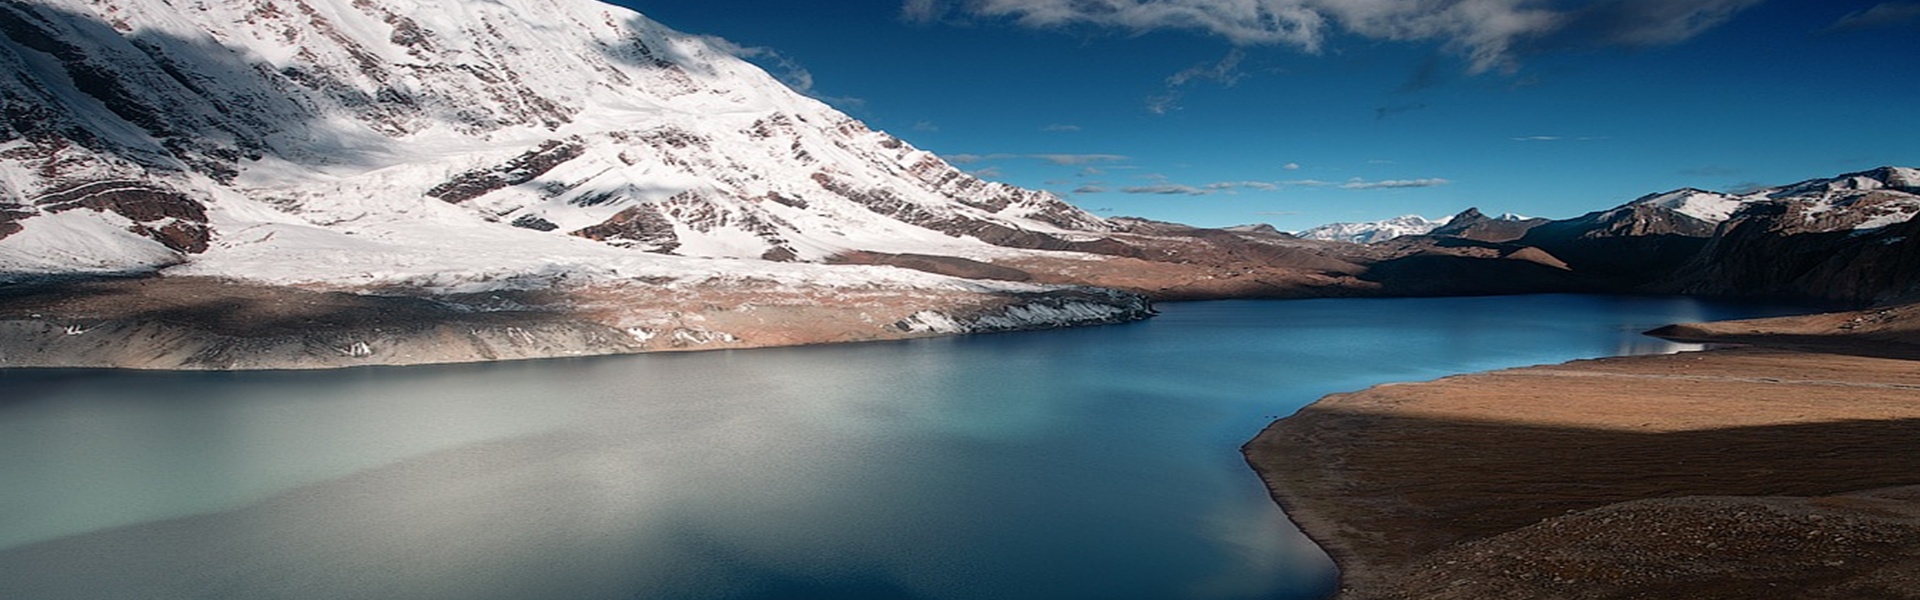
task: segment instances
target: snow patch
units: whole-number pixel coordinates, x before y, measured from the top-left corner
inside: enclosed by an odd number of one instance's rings
[[[1426,234],[1450,222],[1452,217],[1430,220],[1418,215],[1405,215],[1391,219],[1368,222],[1343,222],[1323,225],[1295,233],[1298,238],[1361,243],[1371,243],[1389,240],[1397,237]]]

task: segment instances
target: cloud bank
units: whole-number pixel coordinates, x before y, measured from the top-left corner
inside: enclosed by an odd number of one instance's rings
[[[1519,56],[1535,48],[1563,46],[1610,46],[1641,47],[1678,43],[1714,27],[1763,0],[905,0],[901,15],[910,22],[931,23],[956,13],[965,17],[1005,19],[1029,28],[1088,26],[1121,29],[1136,33],[1159,30],[1192,30],[1220,36],[1238,45],[1283,45],[1318,54],[1335,30],[1379,40],[1435,42],[1468,59],[1474,72],[1515,68]]]

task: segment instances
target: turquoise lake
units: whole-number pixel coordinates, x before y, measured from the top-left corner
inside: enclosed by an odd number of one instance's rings
[[[1690,349],[1638,334],[1665,323],[1804,312],[1796,308],[1674,298],[1557,296],[1170,303],[1148,322],[1103,327],[853,345],[319,372],[155,373],[85,370],[0,370],[0,598],[893,599],[1284,599],[1325,597],[1336,576],[1325,554],[1295,531],[1247,467],[1237,448],[1269,423],[1326,394],[1382,383],[1581,358]]]

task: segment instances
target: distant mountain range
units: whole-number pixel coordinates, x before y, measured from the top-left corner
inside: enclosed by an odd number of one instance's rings
[[[189,7],[159,0],[35,0],[0,3],[0,279],[0,363],[215,368],[421,362],[865,340],[1145,319],[1149,300],[1565,291],[1649,291],[1876,300],[1912,294],[1916,170],[1891,167],[1739,195],[1680,189],[1562,222],[1465,212],[1440,222],[1414,216],[1286,234],[1264,226],[1218,229],[1091,215],[1049,194],[976,179],[933,155],[792,91],[707,38],[677,32],[624,8],[581,0],[211,0]],[[105,276],[135,283],[87,282],[87,297],[75,295],[75,279]],[[105,342],[107,330],[142,336],[147,345]],[[241,365],[239,357],[277,354],[281,358]]]

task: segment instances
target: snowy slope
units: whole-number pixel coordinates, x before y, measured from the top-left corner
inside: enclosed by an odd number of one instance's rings
[[[0,6],[0,273],[148,270],[292,283],[457,285],[562,277],[769,277],[852,285],[873,277],[914,285],[957,285],[887,269],[845,269],[799,264],[851,250],[980,256],[1099,237],[1109,224],[1048,194],[977,180],[929,154],[797,93],[706,39],[676,32],[627,9],[583,0],[29,0]]]
[[[1689,188],[1645,196],[1616,210],[1625,210],[1633,206],[1647,206],[1663,208],[1708,224],[1718,224],[1729,220],[1740,211],[1754,205],[1780,206],[1802,215],[1804,231],[1869,230],[1904,222],[1920,213],[1920,168],[1882,167],[1874,170],[1812,180],[1740,194],[1720,193]]]
[[[1369,222],[1345,222],[1322,225],[1296,233],[1297,238],[1362,243],[1373,243],[1403,236],[1424,234],[1446,224],[1450,219],[1429,220],[1419,215],[1406,215],[1385,220]]]

